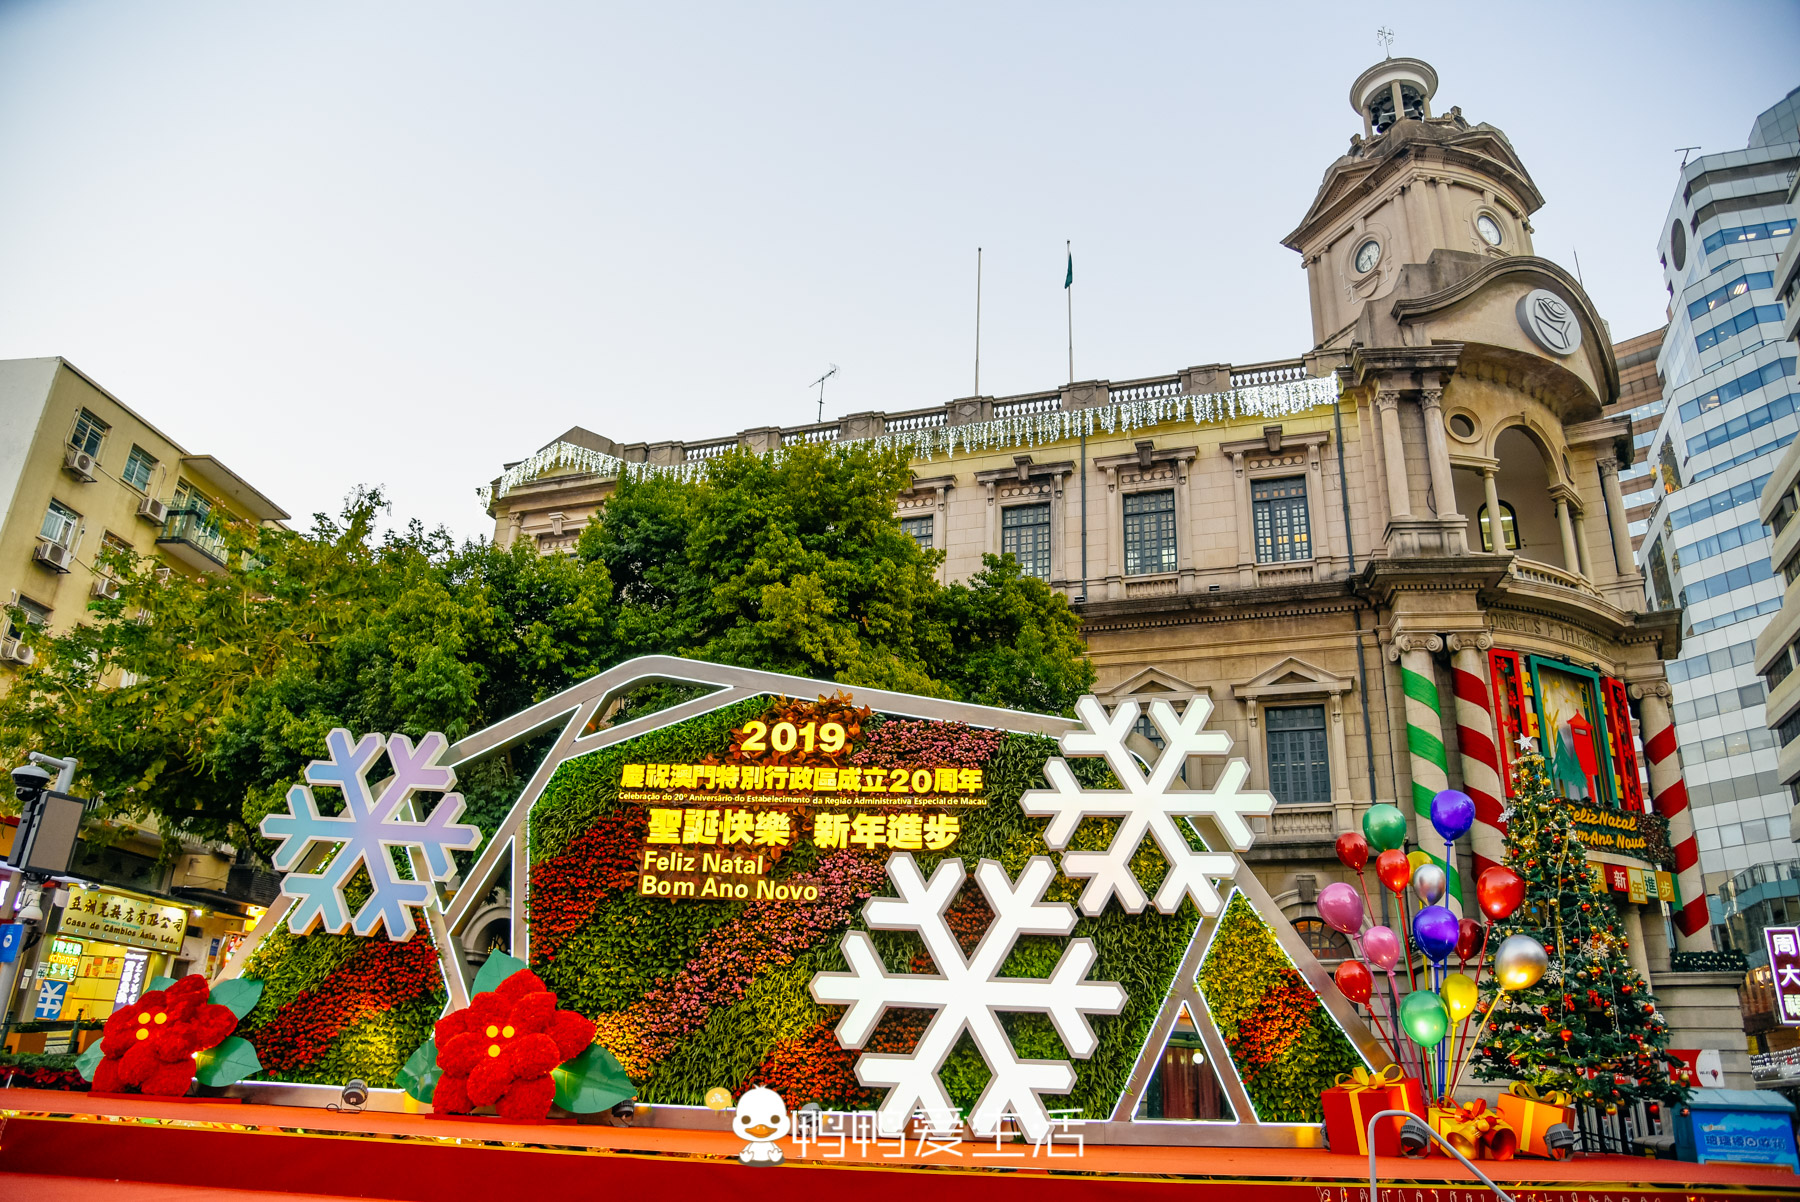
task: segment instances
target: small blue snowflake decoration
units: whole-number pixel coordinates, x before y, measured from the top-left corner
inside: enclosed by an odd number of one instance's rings
[[[392,735],[385,744],[392,776],[374,798],[366,776],[384,748],[381,735],[370,733],[353,744],[349,730],[339,728],[328,734],[329,760],[312,761],[304,772],[309,785],[340,788],[346,801],[342,814],[322,815],[309,787],[295,784],[288,792],[289,813],[265,816],[259,829],[265,837],[282,841],[273,856],[274,867],[286,873],[281,887],[294,901],[286,922],[291,932],[304,935],[317,924],[335,934],[351,928],[359,936],[371,936],[381,924],[392,941],[405,941],[416,932],[412,909],[434,902],[433,881],[447,880],[454,871],[450,850],[473,850],[482,839],[478,827],[455,823],[465,807],[462,796],[448,791],[455,785],[455,771],[435,763],[447,747],[444,734],[430,733],[415,747],[405,735]],[[397,877],[390,849],[417,849],[422,855],[430,880],[404,880]],[[367,869],[373,892],[351,921],[343,890],[360,865]],[[419,791],[444,794],[425,820],[415,820],[411,797]],[[294,871],[316,846],[326,850],[341,844],[319,872]]]

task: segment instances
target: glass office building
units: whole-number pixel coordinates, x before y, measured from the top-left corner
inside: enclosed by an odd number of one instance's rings
[[[1684,607],[1682,656],[1669,666],[1680,750],[1716,924],[1728,919],[1732,879],[1749,868],[1793,860],[1788,814],[1794,800],[1777,778],[1774,734],[1765,727],[1766,684],[1753,668],[1755,638],[1781,604],[1785,583],[1770,564],[1770,533],[1759,523],[1759,495],[1778,456],[1800,433],[1800,391],[1794,343],[1783,341],[1784,306],[1774,292],[1774,266],[1794,230],[1795,207],[1788,203],[1789,185],[1800,159],[1800,88],[1757,118],[1746,148],[1698,157],[1684,165],[1661,237],[1660,251],[1670,298],[1670,320],[1658,358],[1665,405],[1637,471],[1653,474],[1658,499],[1645,524],[1639,556],[1652,606]]]

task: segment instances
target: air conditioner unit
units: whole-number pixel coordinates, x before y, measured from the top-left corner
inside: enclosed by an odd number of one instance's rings
[[[94,578],[92,590],[93,596],[102,599],[115,599],[119,594],[119,585],[118,581],[109,577],[102,576]]]
[[[5,661],[27,665],[33,662],[35,657],[35,651],[30,647],[17,639],[0,639],[0,661]]]
[[[145,497],[139,503],[136,515],[160,526],[167,518],[167,508],[166,504],[153,498]]]
[[[37,561],[60,572],[69,572],[73,555],[71,549],[58,543],[47,541],[40,541],[35,549],[34,556]]]
[[[69,447],[66,451],[64,465],[65,470],[84,482],[92,482],[95,477],[95,462],[93,456],[75,447]]]

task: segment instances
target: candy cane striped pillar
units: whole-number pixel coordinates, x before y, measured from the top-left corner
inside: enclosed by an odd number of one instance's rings
[[[1450,888],[1445,901],[1460,918],[1462,893],[1460,876],[1447,844],[1430,822],[1430,804],[1437,793],[1448,787],[1446,750],[1443,742],[1440,703],[1431,653],[1444,647],[1438,635],[1397,634],[1389,648],[1389,659],[1399,664],[1404,699],[1415,832],[1419,848],[1446,870]]]
[[[1630,691],[1639,698],[1641,730],[1648,761],[1648,772],[1654,811],[1668,819],[1668,837],[1673,848],[1680,907],[1675,914],[1678,951],[1714,951],[1703,874],[1700,866],[1695,829],[1680,765],[1669,699],[1671,691],[1666,681],[1634,685]]]
[[[1475,802],[1476,818],[1471,834],[1474,870],[1477,876],[1487,868],[1500,864],[1504,858],[1502,814],[1505,791],[1501,777],[1485,652],[1492,647],[1492,637],[1485,632],[1475,635],[1463,634],[1450,636],[1456,724],[1464,790]]]

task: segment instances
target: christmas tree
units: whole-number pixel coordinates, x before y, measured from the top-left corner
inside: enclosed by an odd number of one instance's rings
[[[1495,922],[1488,936],[1489,957],[1511,935],[1526,933],[1542,944],[1549,957],[1549,968],[1535,986],[1499,995],[1484,1038],[1473,1056],[1477,1076],[1485,1080],[1524,1080],[1540,1090],[1561,1090],[1581,1102],[1609,1110],[1640,1100],[1679,1102],[1688,1092],[1670,1074],[1681,1062],[1667,1053],[1668,1028],[1644,980],[1629,963],[1623,925],[1615,903],[1597,888],[1566,800],[1557,796],[1542,756],[1521,755],[1514,769],[1514,800],[1507,821],[1505,864],[1525,882],[1525,900],[1507,918]],[[1491,976],[1482,984],[1482,1007],[1494,1003],[1500,990]]]

